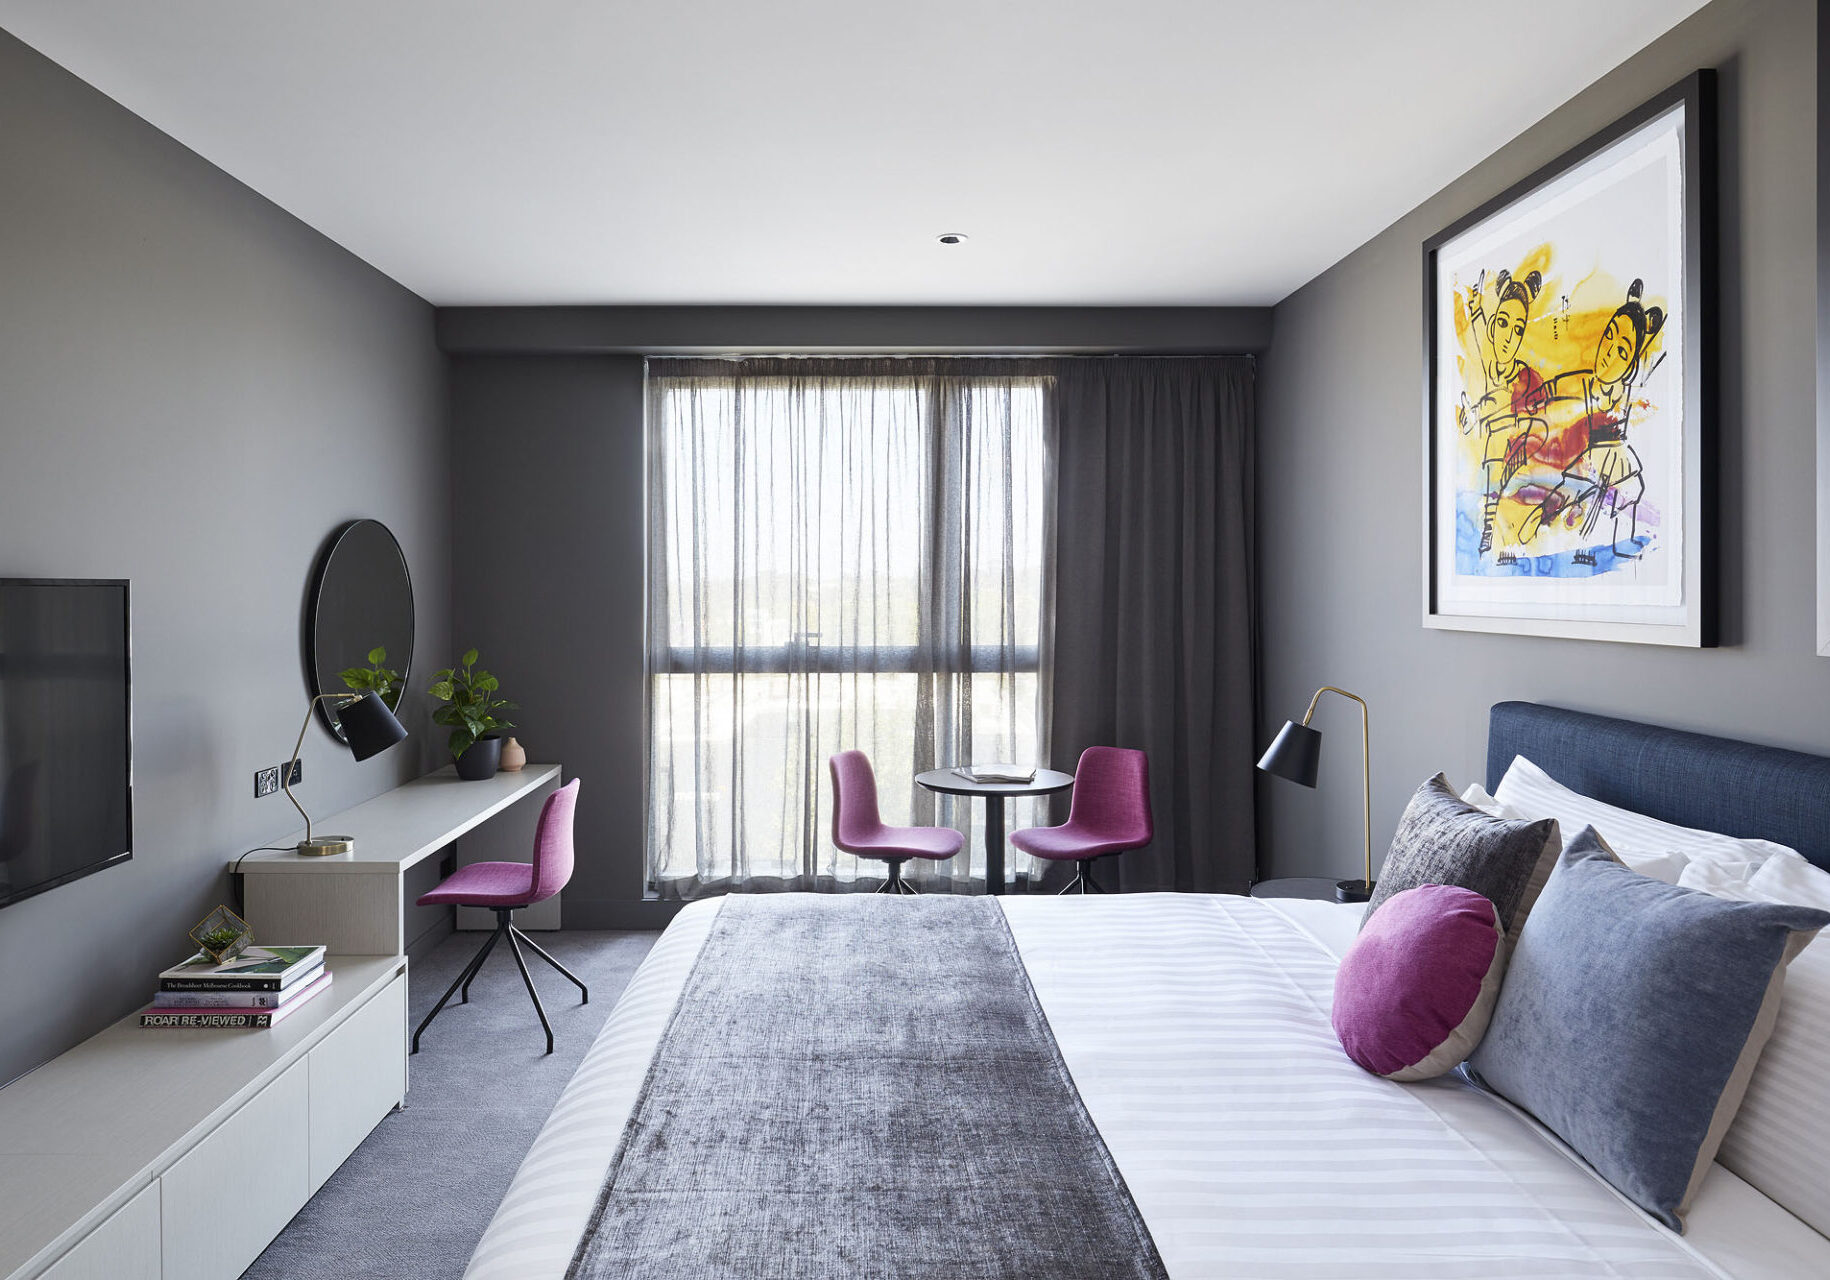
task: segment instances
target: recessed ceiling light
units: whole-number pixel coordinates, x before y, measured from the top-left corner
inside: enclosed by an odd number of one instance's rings
[[[958,245],[963,243],[968,239],[967,235],[960,233],[942,233],[935,238],[941,245]]]

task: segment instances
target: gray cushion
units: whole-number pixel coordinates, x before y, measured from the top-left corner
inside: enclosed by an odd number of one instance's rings
[[[1830,919],[1830,913],[1809,908],[1727,900],[1650,879],[1620,864],[1590,827],[1568,844],[1519,939],[1488,1032],[1468,1064],[1481,1083],[1535,1115],[1626,1196],[1677,1231],[1737,1109],[1776,1014],[1785,965]]]
[[[1393,894],[1426,884],[1459,885],[1493,901],[1509,943],[1514,941],[1555,860],[1561,842],[1555,819],[1519,821],[1495,817],[1462,801],[1440,773],[1418,788],[1403,814],[1361,925]]]

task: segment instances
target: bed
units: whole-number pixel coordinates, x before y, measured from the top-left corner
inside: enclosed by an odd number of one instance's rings
[[[1721,1277],[1778,1280],[1830,1275],[1830,1242],[1720,1165],[1711,1170],[1682,1237],[1651,1221],[1526,1115],[1456,1077],[1402,1086],[1368,1075],[1345,1059],[1328,1023],[1334,968],[1359,926],[1358,906],[1204,895],[1143,894],[1107,897],[975,899],[999,913],[1077,1100],[1155,1253],[1145,1271],[1179,1280],[1408,1280],[1426,1277]],[[693,1000],[695,966],[720,936],[729,898],[686,907],[648,956],[548,1120],[473,1255],[468,1280],[694,1275],[664,1247],[608,1258],[594,1238],[614,1186],[636,1184],[657,1143],[624,1142],[651,1096],[657,1061]],[[1820,866],[1830,865],[1829,760],[1528,704],[1497,705],[1490,723],[1490,787],[1515,753],[1552,755],[1612,803],[1690,825],[1728,827],[1795,847]],[[925,1214],[920,1193],[884,1187],[867,1212],[829,1223],[808,1207],[811,1236],[849,1229],[851,1218],[881,1216],[890,1226],[838,1266],[785,1256],[727,1263],[723,1275],[928,1275],[898,1262],[897,1243],[946,1238],[954,1223]],[[1053,1215],[1021,1186],[979,1187],[994,1219],[1045,1235]],[[958,1275],[1057,1275],[1073,1268],[1027,1266],[1005,1254],[955,1270]],[[723,1116],[732,1134],[783,1119],[752,1101]],[[871,996],[892,1011],[934,998],[914,983]],[[948,1086],[911,1078],[906,1091],[916,1115]],[[719,1231],[726,1218],[708,1210],[701,1226],[672,1227],[673,1238]],[[784,911],[784,896],[744,900],[750,913]],[[707,1107],[720,1105],[715,1083],[705,1085]]]

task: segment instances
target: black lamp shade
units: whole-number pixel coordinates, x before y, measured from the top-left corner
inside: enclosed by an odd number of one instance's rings
[[[356,761],[365,761],[406,738],[408,733],[381,698],[370,691],[353,702],[341,706],[337,712],[337,719],[344,732],[350,750]]]
[[[1257,769],[1311,788],[1317,785],[1321,732],[1288,720],[1257,764]]]

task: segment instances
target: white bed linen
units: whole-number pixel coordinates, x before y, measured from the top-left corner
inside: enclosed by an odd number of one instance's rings
[[[1649,1221],[1526,1118],[1455,1080],[1400,1086],[1363,1073],[1341,1054],[1327,1021],[1334,967],[1357,927],[1360,909],[1336,904],[1199,895],[1114,895],[1106,898],[1003,898],[1006,915],[1065,1060],[1156,1241],[1172,1280],[1420,1280],[1424,1277],[1494,1277],[1791,1280],[1830,1275],[1830,1243],[1719,1167],[1704,1186],[1684,1240]],[[559,1280],[565,1273],[665,1024],[720,905],[715,899],[686,907],[644,962],[530,1151],[466,1270],[467,1280]]]
[[[1830,1240],[1727,1168],[1717,1163],[1708,1173],[1689,1214],[1684,1243],[1722,1275],[1739,1280],[1823,1280],[1830,1275]],[[1339,959],[1357,937],[1364,906],[1300,900],[1266,900],[1266,905],[1284,915]],[[1520,1120],[1563,1151],[1557,1139],[1531,1118],[1521,1115]],[[1646,1218],[1648,1224],[1661,1233],[1668,1230]]]

